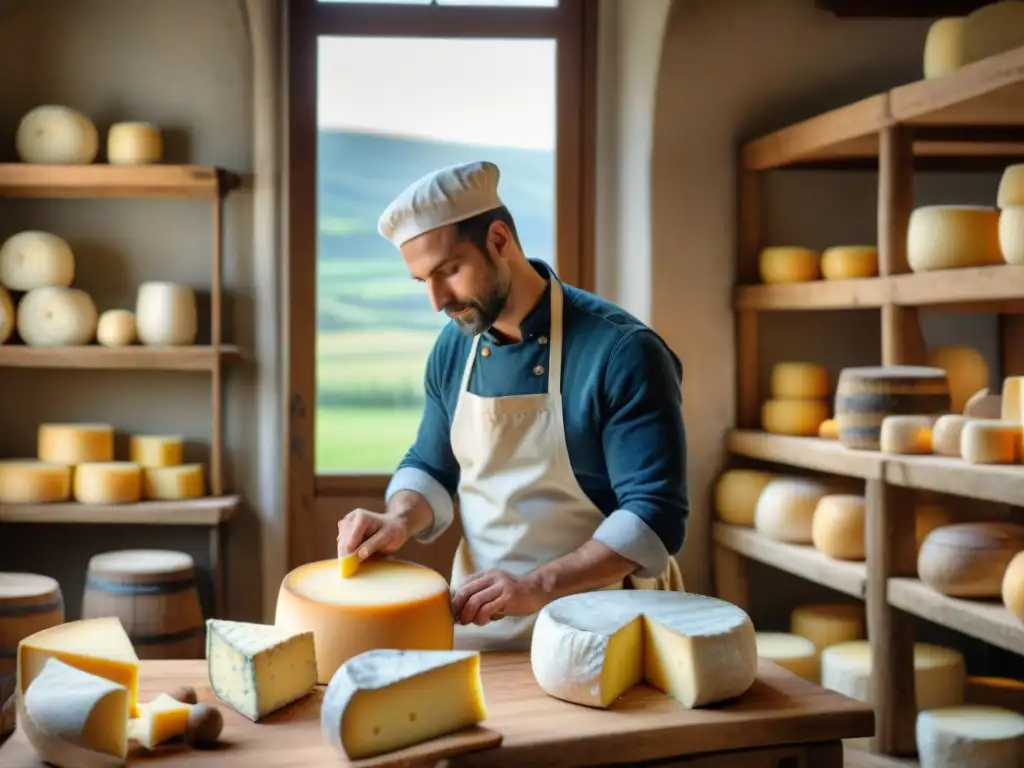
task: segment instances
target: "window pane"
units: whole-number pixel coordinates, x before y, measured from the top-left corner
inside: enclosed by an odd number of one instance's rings
[[[414,441],[423,403],[423,376],[428,352],[447,318],[433,310],[424,286],[412,279],[398,251],[375,231],[378,215],[406,185],[435,168],[480,159],[493,160],[501,169],[500,195],[513,214],[526,255],[554,264],[555,78],[555,40],[498,40],[325,37],[318,42],[318,231],[316,472],[321,473],[391,473]]]

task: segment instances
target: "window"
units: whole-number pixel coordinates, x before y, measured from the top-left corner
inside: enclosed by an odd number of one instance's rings
[[[344,0],[296,0],[291,6],[289,314],[290,400],[290,505],[309,505],[314,497],[357,491],[365,496],[382,489],[415,438],[423,402],[423,377],[427,355],[447,317],[433,311],[424,287],[411,279],[398,251],[376,232],[377,217],[392,198],[417,177],[442,166],[478,159],[494,160],[502,170],[500,192],[516,220],[527,256],[546,260],[569,282],[589,289],[591,127],[592,87],[593,20],[584,0],[383,0],[373,3]]]

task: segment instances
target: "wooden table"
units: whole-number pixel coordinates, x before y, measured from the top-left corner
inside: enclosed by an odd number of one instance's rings
[[[843,751],[840,739],[872,736],[875,721],[871,707],[804,681],[771,662],[761,660],[757,682],[742,698],[723,706],[688,711],[653,688],[638,686],[605,711],[562,702],[545,694],[533,680],[527,653],[483,654],[482,671],[489,717],[484,725],[503,734],[501,747],[447,759],[449,767],[636,765],[642,761],[693,768],[757,768],[784,765],[794,768],[843,768]],[[345,765],[322,739],[318,716],[323,688],[256,725],[222,704],[225,723],[221,748],[201,751],[176,742],[159,746],[148,756],[133,744],[127,764],[182,768],[298,768]],[[143,702],[183,684],[195,686],[201,702],[218,703],[207,683],[205,660],[141,661],[140,697]],[[5,768],[45,768],[19,729],[0,749],[0,764]]]

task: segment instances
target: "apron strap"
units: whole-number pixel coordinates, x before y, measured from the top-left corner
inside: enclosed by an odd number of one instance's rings
[[[465,365],[462,380],[460,387],[460,392],[467,392],[473,365],[478,348],[480,336],[478,333],[473,338],[470,351]]]
[[[550,326],[549,339],[550,348],[548,370],[548,394],[561,394],[561,370],[563,343],[563,292],[559,281],[553,273],[550,278],[551,292]]]

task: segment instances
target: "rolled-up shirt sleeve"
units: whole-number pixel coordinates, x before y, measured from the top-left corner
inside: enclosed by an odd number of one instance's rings
[[[615,495],[617,507],[598,528],[594,537],[622,556],[639,564],[637,575],[648,578],[663,574],[670,556],[680,551],[684,542],[689,505],[686,483],[686,442],[682,411],[682,367],[678,359],[652,330],[639,328],[624,334],[612,350],[605,373],[602,403],[604,425],[602,435],[606,466]]]
[[[441,343],[437,343],[428,358],[424,380],[425,390],[425,403],[415,442],[400,462],[385,492],[386,503],[397,492],[404,490],[417,492],[425,499],[432,512],[432,524],[414,538],[428,544],[438,538],[454,521],[454,498],[459,482],[459,466],[452,451],[450,440],[450,418],[442,396],[443,388],[443,370],[440,360]]]

